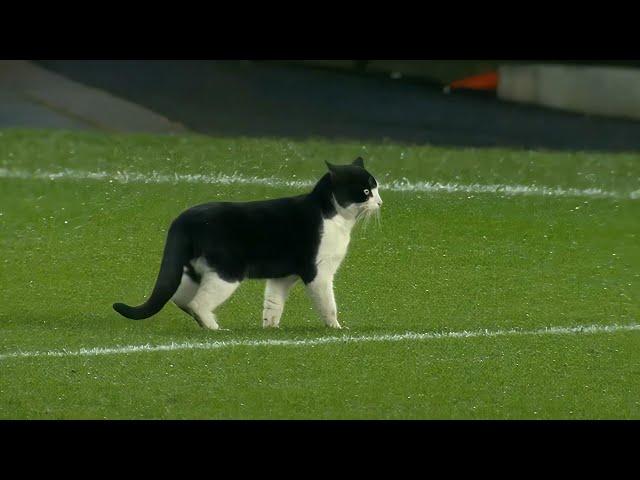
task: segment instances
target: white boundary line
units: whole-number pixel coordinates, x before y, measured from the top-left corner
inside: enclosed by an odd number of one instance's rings
[[[309,180],[288,180],[269,177],[246,176],[239,173],[210,175],[202,174],[164,174],[156,172],[147,173],[120,171],[113,173],[102,171],[90,171],[71,169],[65,169],[57,171],[34,171],[0,168],[0,178],[13,179],[31,179],[55,181],[60,180],[72,180],[79,181],[88,180],[124,183],[144,183],[148,184],[177,183],[188,183],[222,185],[230,185],[235,184],[293,188],[308,188],[315,183]],[[383,185],[384,190],[403,192],[446,193],[462,193],[473,194],[486,193],[507,196],[537,196],[591,198],[606,198],[626,200],[640,200],[640,189],[628,193],[605,190],[600,188],[585,189],[513,184],[465,184],[422,181],[412,182],[405,178],[401,180],[395,180]]]
[[[447,332],[427,332],[421,333],[409,332],[398,334],[370,335],[357,336],[347,335],[294,340],[295,339],[239,340],[229,340],[201,342],[174,342],[167,344],[154,345],[148,344],[107,347],[82,348],[78,350],[70,350],[20,351],[0,353],[0,361],[12,359],[52,357],[80,357],[172,351],[195,350],[214,350],[233,347],[265,347],[274,346],[305,347],[318,345],[381,342],[420,341],[428,340],[514,336],[558,335],[570,335],[625,332],[632,331],[640,331],[640,324],[613,325],[596,325],[565,327],[548,327],[531,330],[512,329],[504,330],[486,330]]]

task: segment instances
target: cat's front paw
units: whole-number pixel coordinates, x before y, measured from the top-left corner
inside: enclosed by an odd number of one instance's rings
[[[343,327],[336,321],[328,324],[326,325],[330,328],[337,329],[343,329]]]
[[[276,319],[272,317],[273,318],[263,318],[263,328],[279,328],[279,321]]]

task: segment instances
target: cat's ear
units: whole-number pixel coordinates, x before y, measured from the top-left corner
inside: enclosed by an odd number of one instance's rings
[[[359,166],[359,167],[364,168],[364,160],[361,158],[363,157],[357,157],[352,163],[352,165]]]
[[[334,177],[337,173],[337,167],[327,161],[325,161],[326,164],[330,172],[332,177]]]

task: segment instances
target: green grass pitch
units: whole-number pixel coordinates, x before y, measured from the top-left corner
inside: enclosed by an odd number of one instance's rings
[[[495,149],[461,149],[345,141],[221,138],[0,130],[0,418],[180,418],[403,419],[640,418],[640,331],[624,329],[640,321],[640,154],[538,152]],[[156,181],[158,174],[234,175],[238,178],[274,178],[282,180],[314,180],[324,173],[324,160],[345,164],[360,154],[382,185],[382,223],[355,227],[349,252],[335,280],[339,317],[349,331],[328,331],[322,324],[300,284],[293,289],[278,331],[261,329],[263,281],[246,281],[218,312],[219,324],[230,331],[204,331],[172,304],[150,320],[136,322],[122,318],[110,308],[115,300],[137,305],[152,290],[169,221],[186,208],[205,201],[263,199],[302,193],[300,188],[251,183],[209,184],[203,181]],[[464,187],[473,184],[579,189],[583,194],[516,195],[472,192]],[[452,191],[384,191],[384,185],[402,179],[456,184]],[[366,342],[362,337],[415,333],[454,333],[468,331],[476,335]],[[594,326],[611,327],[610,331],[514,334],[550,327]],[[126,346],[166,346],[204,344],[210,347],[133,352],[118,351]],[[609,197],[588,194],[591,188],[610,193]],[[136,181],[120,181],[132,172],[139,174]],[[94,354],[96,348],[114,348],[109,354]],[[328,337],[346,337],[341,341],[321,342]]]

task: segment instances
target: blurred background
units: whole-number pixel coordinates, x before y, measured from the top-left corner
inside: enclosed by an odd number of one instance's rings
[[[175,133],[188,131],[207,135],[347,139],[459,146],[499,146],[532,149],[630,151],[640,150],[640,61],[403,60],[220,61],[37,60],[33,61],[0,61],[0,127],[87,129],[127,132]]]

